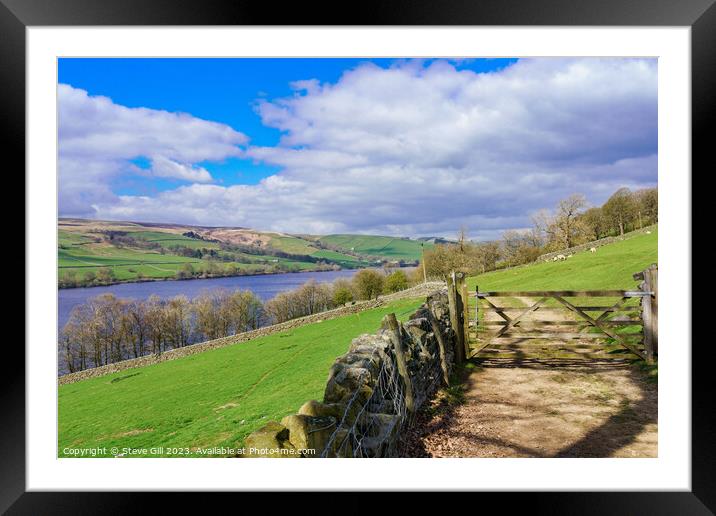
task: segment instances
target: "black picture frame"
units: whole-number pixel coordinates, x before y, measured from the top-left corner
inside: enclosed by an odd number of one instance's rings
[[[281,3],[280,9],[267,3],[231,0],[0,0],[0,73],[3,89],[0,101],[6,156],[12,156],[18,170],[25,167],[25,31],[28,26],[193,25],[506,25],[579,26],[691,26],[692,45],[692,166],[705,169],[714,162],[706,130],[713,120],[716,92],[716,0],[444,0],[436,3],[425,0],[365,0],[359,3],[321,2]],[[692,492],[509,493],[511,501],[529,504],[531,512],[557,514],[712,514],[716,505],[716,488],[713,403],[709,393],[711,345],[692,349]],[[176,503],[189,510],[194,502],[205,509],[206,500],[193,501],[183,494],[129,495],[119,492],[105,493],[25,492],[25,367],[17,367],[3,371],[1,378],[2,414],[0,468],[0,510],[10,514],[103,513],[129,513],[144,505],[148,496],[161,496],[165,514]],[[24,352],[19,350],[13,364],[25,364]],[[479,495],[482,504],[496,495],[485,493]],[[242,494],[242,506],[247,507],[246,494]]]

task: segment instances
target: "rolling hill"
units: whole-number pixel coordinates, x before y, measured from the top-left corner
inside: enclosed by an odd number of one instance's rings
[[[323,270],[337,267],[350,269],[379,266],[383,263],[401,261],[408,264],[414,263],[420,256],[421,241],[379,236],[343,235],[309,237],[241,228],[223,228],[151,223],[119,222],[77,219],[59,219],[58,224],[58,275],[60,287],[85,286],[118,282],[160,279],[225,276],[318,270]]]
[[[321,398],[328,368],[335,357],[345,352],[352,338],[377,328],[384,313],[395,312],[402,321],[421,303],[422,299],[398,301],[356,314],[306,325],[279,333],[157,364],[118,372],[65,385],[59,386],[59,456],[67,456],[64,448],[112,447],[147,448],[164,446],[164,451],[154,454],[166,456],[166,448],[189,448],[189,456],[196,456],[196,447],[239,447],[246,436],[269,420],[276,420],[295,411],[305,400]],[[658,233],[654,231],[598,248],[597,253],[578,253],[566,261],[533,264],[489,273],[469,278],[468,283],[472,290],[477,283],[484,290],[587,289],[630,289],[636,284],[631,275],[657,261]]]
[[[434,243],[404,238],[367,235],[329,235],[316,238],[319,243],[330,247],[366,256],[375,257],[389,260],[415,262],[420,260],[423,244],[427,248],[432,247]]]

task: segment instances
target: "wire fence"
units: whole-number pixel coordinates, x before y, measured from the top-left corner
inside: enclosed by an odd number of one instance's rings
[[[397,445],[401,432],[413,423],[415,413],[409,413],[406,407],[404,379],[399,374],[393,345],[384,348],[376,347],[370,359],[380,355],[381,363],[377,377],[372,386],[372,393],[364,403],[361,395],[362,389],[356,389],[349,401],[336,429],[330,437],[320,457],[344,457],[369,458],[394,456],[397,451]],[[415,396],[415,411],[440,388],[442,373],[436,344],[431,352],[424,348],[414,350],[417,354],[426,353],[422,360],[412,360],[414,374],[411,374]],[[370,372],[365,370],[359,380],[366,380]]]

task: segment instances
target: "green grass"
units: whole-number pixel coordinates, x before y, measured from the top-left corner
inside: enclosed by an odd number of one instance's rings
[[[85,285],[85,277],[88,272],[97,274],[100,268],[111,268],[114,274],[114,281],[134,281],[140,279],[168,279],[176,276],[184,264],[191,263],[196,271],[207,270],[208,260],[181,256],[176,254],[178,247],[219,250],[222,246],[218,243],[185,237],[178,228],[160,230],[133,223],[114,225],[107,223],[100,225],[101,231],[119,231],[139,242],[151,242],[159,245],[161,249],[147,249],[138,243],[135,247],[125,245],[118,247],[116,242],[106,240],[106,234],[97,231],[97,226],[91,221],[76,220],[71,224],[75,229],[58,229],[58,274],[63,283]],[[375,266],[373,258],[413,261],[421,256],[420,242],[383,236],[337,235],[325,237],[304,237],[288,235],[270,234],[269,247],[295,256],[275,260],[275,256],[237,253],[235,259],[249,263],[219,262],[219,268],[232,272],[235,268],[246,274],[274,271],[272,267],[279,266],[285,271],[304,271],[317,270],[317,264],[300,256],[309,256],[346,268],[357,268]],[[324,249],[315,241],[320,238],[338,247],[337,251]]]
[[[321,249],[321,250],[314,252],[311,256],[328,260],[337,263],[342,267],[349,268],[355,268],[364,267],[372,265],[376,265],[364,260],[362,260],[353,256],[329,250]]]
[[[517,268],[496,271],[468,278],[468,287],[472,292],[478,284],[481,291],[508,290],[587,290],[610,289],[633,289],[637,284],[632,275],[643,270],[651,264],[657,262],[657,252],[658,232],[656,228],[651,234],[641,234],[619,242],[600,247],[596,253],[585,252],[577,253],[565,261],[533,264]]]
[[[316,247],[311,245],[307,240],[291,236],[273,236],[269,242],[269,245],[273,248],[290,254],[311,255],[318,250]]]
[[[305,401],[322,398],[329,367],[336,357],[346,352],[351,340],[360,334],[376,332],[384,314],[395,312],[400,320],[405,320],[423,300],[402,300],[383,307],[344,317],[304,326],[292,330],[154,365],[128,370],[59,387],[59,456],[67,456],[63,449],[67,447],[78,448],[107,447],[110,456],[112,447],[147,448],[163,446],[167,456],[166,448],[240,447],[247,435],[268,422],[296,412]]]
[[[391,260],[407,260],[412,261],[419,260],[421,256],[421,242],[415,240],[411,240],[382,236],[350,235],[327,235],[319,238],[321,242],[363,255],[375,256]],[[425,243],[426,248],[430,247],[434,244],[429,243]]]
[[[175,277],[187,262],[197,271],[205,270],[209,264],[208,259],[200,259],[172,254],[171,249],[178,246],[197,248],[220,249],[219,244],[190,238],[174,233],[155,231],[126,231],[127,235],[139,240],[158,243],[165,251],[163,255],[160,250],[126,247],[117,247],[106,241],[97,243],[93,240],[101,235],[85,234],[63,230],[58,230],[58,271],[60,279],[65,279],[71,276],[81,281],[88,272],[98,273],[100,268],[111,268],[116,281],[135,281],[141,276],[146,279],[165,279]],[[316,270],[316,263],[287,258],[236,253],[252,263],[215,262],[219,269],[227,270],[236,268],[247,274],[261,272],[271,267],[279,265],[295,271]],[[339,265],[350,267],[357,266],[353,258],[337,253],[333,258],[340,259]],[[319,249],[311,247],[309,254]]]
[[[365,267],[373,264],[369,262],[350,255],[330,250],[322,249],[312,244],[311,241],[301,238],[290,236],[275,236],[271,238],[269,245],[273,248],[288,253],[303,255],[307,255],[336,263],[342,267],[347,268],[352,268]]]
[[[639,282],[634,280],[632,275],[643,270],[653,263],[657,263],[658,232],[655,228],[650,235],[640,234],[622,241],[600,247],[596,253],[584,252],[578,253],[565,261],[532,264],[515,268],[496,271],[468,278],[467,282],[469,291],[474,292],[476,284],[483,291],[577,290],[635,290]],[[610,306],[619,300],[611,297],[589,298],[569,298],[565,298],[577,306]],[[571,351],[563,352],[550,349],[544,355],[553,358],[574,358]],[[521,301],[503,297],[496,301],[499,306],[525,306]],[[604,348],[609,353],[626,353],[623,348],[609,339]],[[640,330],[640,326],[622,326],[615,329],[617,333],[625,336]],[[637,298],[633,298],[623,306],[637,309],[639,302]],[[551,299],[544,305],[550,308],[561,306],[555,301]],[[475,298],[470,298],[469,309],[471,314],[474,309]],[[482,357],[497,357],[506,355],[493,355],[483,352]],[[637,311],[627,313],[632,317],[638,317]],[[480,319],[484,320],[484,311],[480,311]],[[539,352],[533,350],[533,356],[538,356]],[[599,315],[593,311],[590,315]]]

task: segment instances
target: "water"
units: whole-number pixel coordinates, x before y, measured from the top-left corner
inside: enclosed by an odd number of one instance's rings
[[[175,280],[128,283],[100,287],[60,289],[58,293],[58,332],[66,323],[74,307],[102,294],[111,293],[119,298],[146,299],[154,293],[164,299],[183,294],[191,299],[197,296],[203,291],[217,288],[251,290],[263,301],[267,301],[279,293],[296,288],[313,278],[318,282],[331,282],[336,278],[353,276],[355,269],[334,271],[290,273],[188,280]]]

